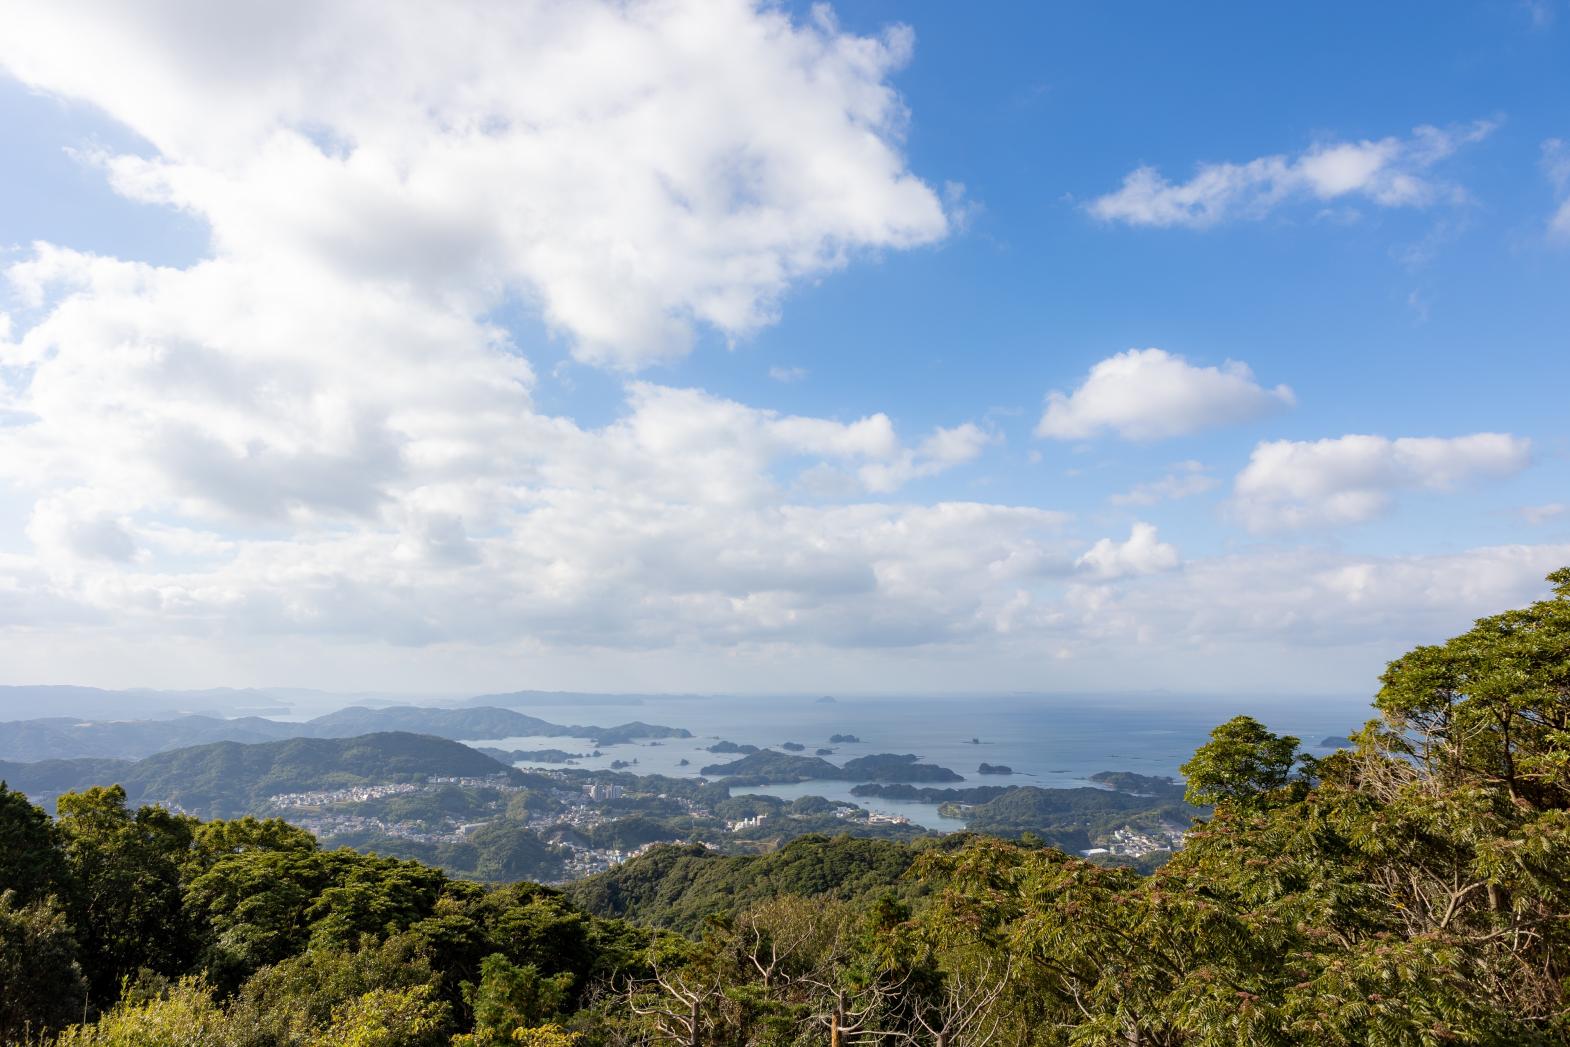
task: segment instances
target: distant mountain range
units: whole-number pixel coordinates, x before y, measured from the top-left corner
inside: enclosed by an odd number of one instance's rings
[[[139,759],[155,753],[220,741],[254,743],[294,738],[342,738],[379,732],[400,731],[454,740],[531,736],[588,738],[601,748],[645,738],[692,737],[685,729],[635,722],[608,727],[557,724],[508,709],[487,707],[452,709],[400,706],[381,708],[355,706],[299,723],[252,716],[229,719],[194,714],[165,719],[109,720],[74,716],[0,722],[0,760],[36,761],[54,759],[101,758]]]

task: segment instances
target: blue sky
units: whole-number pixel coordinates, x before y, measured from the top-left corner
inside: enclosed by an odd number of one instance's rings
[[[459,5],[442,21],[286,6],[265,17],[218,5],[196,21],[155,3],[137,13],[85,5],[27,15],[0,50],[0,226],[9,335],[0,329],[0,647],[12,682],[483,689],[517,686],[713,690],[1366,690],[1385,659],[1543,591],[1541,575],[1570,556],[1570,76],[1570,5],[1548,3],[1269,7],[880,4],[756,8],[744,3],[540,11],[529,5]]]

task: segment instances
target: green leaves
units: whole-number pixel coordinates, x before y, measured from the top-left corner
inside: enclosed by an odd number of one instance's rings
[[[1187,780],[1186,800],[1194,806],[1210,806],[1229,803],[1248,808],[1265,805],[1292,780],[1292,770],[1298,759],[1298,738],[1271,734],[1262,724],[1248,716],[1238,716],[1214,729],[1209,743],[1201,747],[1181,769]]]

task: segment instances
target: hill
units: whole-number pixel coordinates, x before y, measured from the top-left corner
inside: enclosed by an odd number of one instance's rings
[[[1177,801],[1152,803],[1152,798],[1135,793],[1094,788],[1048,789],[1032,786],[1012,787],[989,801],[972,806],[944,805],[944,811],[964,818],[970,831],[1017,840],[1028,832],[1061,849],[1072,852],[1090,848],[1097,837],[1126,822],[1136,813],[1153,828],[1167,821],[1184,828],[1199,811]]]
[[[370,783],[422,781],[432,776],[523,778],[521,773],[477,751],[450,740],[391,731],[345,739],[292,739],[256,744],[220,742],[157,754],[136,762],[92,760],[50,761],[0,764],[0,771],[13,788],[28,794],[35,802],[50,804],[58,794],[98,785],[121,784],[132,803],[160,803],[206,817],[233,817],[261,809],[267,797],[281,793],[340,788]]]
[[[911,897],[924,893],[921,885],[904,877],[924,845],[855,837],[812,835],[797,838],[772,853],[754,856],[725,856],[696,844],[661,846],[608,871],[565,885],[566,896],[587,912],[600,917],[621,917],[648,925],[695,933],[712,914],[734,912],[786,894],[864,902],[889,890]],[[959,838],[951,838],[940,846],[955,847]]]

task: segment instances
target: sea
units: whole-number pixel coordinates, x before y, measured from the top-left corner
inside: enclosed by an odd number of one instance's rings
[[[1306,751],[1320,755],[1330,750],[1319,743],[1352,732],[1375,714],[1366,697],[1328,696],[1258,697],[1131,694],[917,697],[758,696],[643,696],[619,706],[596,696],[594,703],[524,704],[510,707],[555,723],[606,726],[634,720],[690,729],[694,738],[649,740],[601,748],[600,757],[585,755],[570,766],[609,771],[613,761],[627,761],[629,772],[696,778],[703,767],[739,758],[705,751],[718,740],[778,749],[787,741],[805,745],[804,756],[826,747],[830,763],[878,753],[912,754],[964,776],[964,782],[930,783],[939,788],[981,785],[1034,785],[1051,788],[1086,786],[1092,773],[1111,770],[1180,778],[1179,768],[1217,725],[1238,714],[1251,715],[1276,732],[1300,737]],[[797,784],[737,788],[734,793],[759,793],[790,799],[809,794],[852,803],[939,831],[958,831],[963,823],[939,817],[937,805],[850,795],[851,782],[814,781]],[[589,755],[594,739],[586,737],[519,737],[465,740],[470,744],[514,750],[560,749]],[[1010,766],[1012,776],[981,775],[980,763]],[[856,743],[830,743],[835,734],[856,736]],[[524,761],[520,768],[563,766]]]

